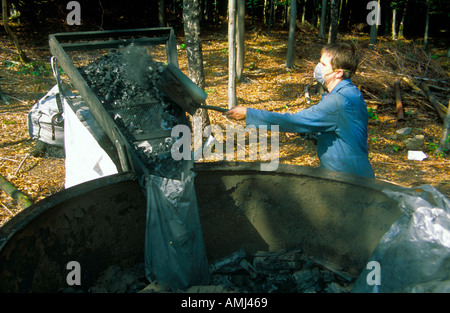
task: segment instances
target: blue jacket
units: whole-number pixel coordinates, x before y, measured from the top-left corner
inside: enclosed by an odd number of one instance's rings
[[[283,132],[306,133],[318,133],[317,153],[323,168],[374,178],[374,173],[368,158],[367,138],[368,122],[367,106],[358,88],[352,84],[350,79],[344,79],[329,93],[324,95],[319,103],[294,114],[271,112],[249,108],[247,109],[246,124],[255,126],[264,125],[279,125],[279,130]]]

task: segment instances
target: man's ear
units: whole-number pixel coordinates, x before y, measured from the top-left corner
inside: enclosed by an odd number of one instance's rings
[[[336,71],[336,76],[334,76],[338,79],[344,78],[344,70],[342,69],[340,69]]]

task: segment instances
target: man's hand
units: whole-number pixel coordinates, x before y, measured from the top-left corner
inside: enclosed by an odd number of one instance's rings
[[[247,108],[245,107],[240,106],[237,106],[224,113],[227,117],[238,120],[242,120],[246,118]]]
[[[289,139],[297,135],[296,133],[288,132],[285,133],[285,134],[288,139]]]

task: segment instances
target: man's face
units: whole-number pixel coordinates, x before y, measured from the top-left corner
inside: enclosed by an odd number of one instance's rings
[[[319,62],[323,65],[325,80],[324,86],[327,87],[331,85],[336,79],[335,76],[337,75],[331,75],[336,73],[333,69],[331,63],[331,56],[327,53],[323,53]]]

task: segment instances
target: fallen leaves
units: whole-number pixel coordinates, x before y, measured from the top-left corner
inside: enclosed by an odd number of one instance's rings
[[[440,70],[433,74],[433,69],[439,67],[411,42],[395,43],[381,39],[378,48],[372,51],[366,50],[367,36],[359,35],[342,38],[357,43],[363,55],[363,63],[353,80],[362,92],[368,105],[377,118],[370,121],[368,143],[371,163],[378,179],[407,186],[428,183],[439,188],[446,194],[450,195],[449,170],[450,160],[433,155],[432,146],[439,139],[442,126],[434,112],[426,105],[427,100],[406,85],[401,86],[406,119],[400,122],[395,119],[395,104],[392,84],[396,77],[393,70],[404,70],[407,75],[419,74],[440,77],[449,74]],[[9,97],[10,105],[0,104],[0,174],[9,180],[35,202],[64,189],[64,158],[47,153],[40,157],[31,155],[35,143],[29,139],[26,123],[27,115],[33,104],[55,84],[53,78],[20,73],[18,63],[4,61],[0,66],[1,84],[2,91]],[[314,67],[320,57],[321,42],[317,39],[317,29],[301,29],[299,33],[301,37],[296,48],[296,63],[293,69],[286,70],[284,66],[286,54],[287,30],[273,29],[270,36],[264,34],[257,37],[249,33],[246,39],[244,78],[236,84],[238,105],[285,113],[294,113],[309,106],[304,96],[304,87],[312,84]],[[204,30],[202,39],[207,100],[208,105],[228,107],[228,44],[226,33]],[[279,162],[312,167],[319,167],[315,144],[298,136],[288,138],[281,132]],[[412,136],[425,135],[424,152],[428,154],[428,159],[420,162],[407,160],[407,153],[401,136],[394,139],[395,131],[408,125],[414,129]],[[0,191],[0,226],[18,212],[16,205],[8,196]],[[211,123],[223,128],[236,122],[228,119],[219,112],[208,111]],[[187,74],[186,50],[178,49],[180,69]],[[47,67],[50,57],[48,49],[41,49],[41,55],[32,56],[40,59]],[[88,57],[71,54],[71,58],[80,65],[89,61]],[[318,103],[320,95],[310,88],[311,104]],[[1,49],[0,54],[2,60],[11,60],[15,57]],[[177,38],[177,42],[183,43],[184,38]],[[8,41],[2,41],[0,45],[5,46]]]

